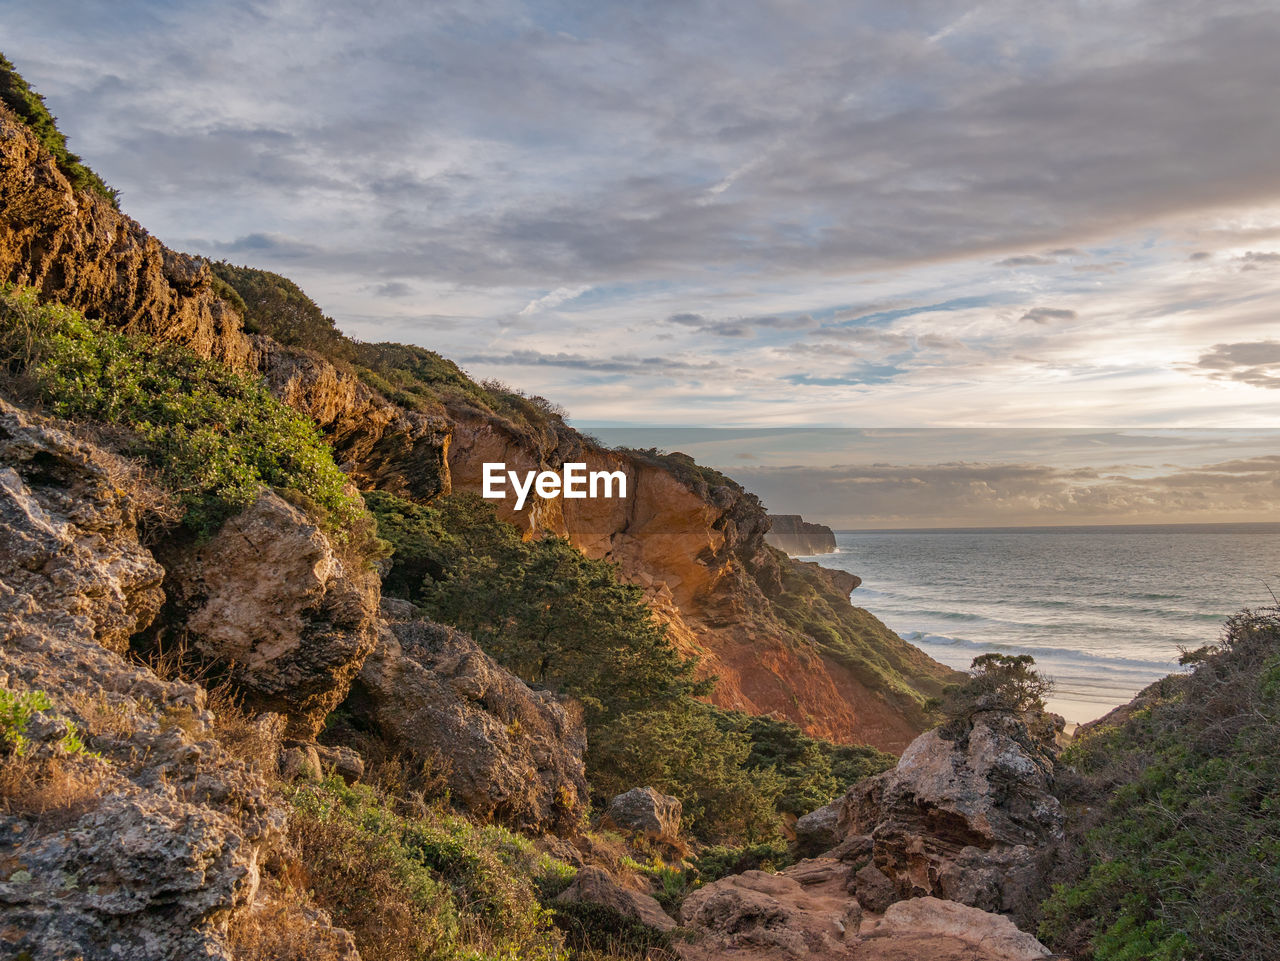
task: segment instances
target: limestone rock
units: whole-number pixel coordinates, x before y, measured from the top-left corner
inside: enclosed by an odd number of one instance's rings
[[[232,678],[252,704],[287,715],[290,735],[309,741],[318,731],[326,715],[340,702],[375,641],[380,586],[376,571],[352,568],[337,556],[326,535],[301,512],[273,492],[264,491],[250,507],[228,520],[207,544],[169,544],[162,555],[169,572],[165,585],[189,644],[204,656],[230,669]]]
[[[950,732],[939,729],[920,736],[907,749],[896,768],[858,783],[840,800],[842,832],[872,835],[875,866],[892,881],[898,899],[931,896],[951,899],[989,911],[1016,911],[1034,879],[1037,853],[1062,836],[1063,812],[1052,792],[1056,748],[1051,738],[1045,739],[1028,727],[1029,719],[1010,712],[985,711],[961,730]]]
[[[652,840],[673,842],[678,838],[682,814],[682,803],[675,797],[663,794],[650,787],[636,787],[611,799],[600,823],[602,828],[611,828],[626,834],[640,834]]]
[[[98,757],[61,754],[53,768],[30,767],[0,821],[0,930],[6,954],[36,961],[194,958],[229,959],[225,932],[230,915],[251,903],[258,886],[260,855],[280,837],[285,820],[259,775],[225,753],[213,738],[203,690],[193,685],[166,681],[119,655],[130,633],[145,626],[160,605],[161,568],[138,541],[133,510],[113,457],[0,400],[0,677],[11,694],[42,690],[53,703],[28,733],[56,741],[72,722]],[[0,755],[5,766],[35,763],[54,754],[40,744],[28,760]]]
[[[354,713],[368,717],[390,741],[419,759],[436,764],[447,775],[452,799],[477,816],[494,818],[523,830],[562,832],[574,830],[588,797],[583,762],[587,736],[577,704],[529,687],[486,655],[467,634],[427,621],[406,621],[387,624],[352,689],[350,705]]]
[[[934,958],[944,956],[939,942],[957,942],[970,946],[969,951],[953,956],[979,958],[983,961],[1038,961],[1053,955],[1033,936],[1020,930],[1007,918],[953,902],[929,897],[921,897],[899,902],[889,907],[881,921],[866,936],[875,941],[918,944],[923,952],[918,956]]]
[[[747,961],[809,957],[847,957],[846,946],[856,941],[862,909],[844,891],[849,865],[826,859],[801,862],[779,875],[754,870],[729,876],[697,890],[686,898],[681,914],[683,924],[701,935],[696,946],[680,952],[684,957],[698,961],[730,956]]]
[[[582,902],[601,904],[659,931],[670,931],[676,927],[676,922],[664,912],[658,902],[652,896],[622,888],[603,868],[588,866],[580,868],[574,882],[555,899],[561,903]]]

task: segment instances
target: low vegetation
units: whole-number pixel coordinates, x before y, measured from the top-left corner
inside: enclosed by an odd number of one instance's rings
[[[936,720],[928,701],[942,694],[942,684],[937,678],[937,666],[916,648],[904,643],[870,613],[849,603],[847,599],[827,584],[823,572],[814,565],[786,563],[780,555],[783,592],[774,599],[773,610],[786,627],[811,639],[821,653],[849,667],[863,684],[898,706],[908,718],[923,728]]]
[[[550,912],[539,899],[568,885],[574,869],[535,850],[530,840],[495,826],[477,826],[437,806],[407,814],[397,809],[397,802],[371,785],[347,785],[336,775],[321,783],[303,783],[285,789],[293,810],[290,833],[299,854],[299,865],[316,903],[330,912],[336,924],[351,930],[363,955],[387,961],[508,961],[547,961],[567,957]]]
[[[1212,958],[1258,961],[1274,958],[1280,924],[1280,752],[1280,610],[1245,611],[1229,620],[1218,645],[1184,655],[1190,674],[1169,676],[1146,690],[1137,700],[1081,735],[1062,758],[1077,774],[1067,798],[1073,801],[1069,841],[1058,876],[1066,875],[1044,906],[1040,935],[1055,949],[1083,961],[1175,961]]]
[[[0,374],[12,389],[30,396],[58,417],[110,427],[124,452],[151,465],[180,501],[185,525],[199,536],[209,536],[229,517],[251,503],[263,487],[274,487],[305,506],[341,541],[371,541],[372,526],[359,495],[352,490],[310,421],[274,399],[262,385],[176,345],[118,332],[58,305],[40,305],[31,290],[0,290]]]

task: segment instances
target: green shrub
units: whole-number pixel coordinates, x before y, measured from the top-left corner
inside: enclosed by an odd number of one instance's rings
[[[563,933],[566,946],[572,950],[574,957],[665,960],[679,957],[669,949],[672,942],[670,934],[658,931],[605,905],[588,902],[557,903],[552,909],[554,924]]]
[[[96,173],[82,163],[81,158],[67,149],[66,138],[57,127],[55,118],[50,114],[42,96],[31,88],[8,59],[0,54],[0,99],[19,119],[33,130],[45,148],[54,156],[59,168],[76,189],[95,192],[118,210],[119,192],[107,186]]]
[[[186,525],[200,536],[210,536],[225,519],[252,503],[264,486],[278,488],[306,504],[340,541],[369,539],[372,526],[359,495],[347,490],[347,481],[309,420],[274,399],[262,385],[179,346],[114,331],[71,310],[54,305],[40,306],[32,291],[0,290],[0,363],[11,381],[34,394],[54,416],[126,428],[128,453],[149,462],[181,500]]]
[[[22,757],[30,745],[30,741],[26,734],[27,726],[36,714],[52,710],[52,703],[44,690],[32,690],[20,694],[0,687],[0,745],[7,753]],[[58,742],[62,754],[68,756],[84,755],[88,753],[75,725],[67,722],[67,731]]]
[[[764,716],[754,716],[732,711],[718,711],[717,725],[723,730],[741,732],[749,739],[751,748],[743,764],[751,770],[771,769],[781,778],[782,788],[777,804],[779,811],[801,816],[829,803],[857,781],[892,767],[897,759],[892,755],[864,745],[841,745],[805,734],[798,726],[788,721]]]
[[[1219,646],[1188,655],[1192,674],[1167,678],[1140,694],[1139,705],[1115,723],[1083,735],[1064,756],[1082,782],[1068,833],[1069,857],[1051,897],[1045,902],[1040,934],[1054,948],[1086,961],[1166,961],[1219,958],[1259,961],[1275,957],[1275,933],[1280,930],[1280,788],[1280,684],[1280,611],[1246,611],[1229,620]]]

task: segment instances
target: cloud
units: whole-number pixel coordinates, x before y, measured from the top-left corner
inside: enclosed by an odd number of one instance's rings
[[[1280,389],[1280,342],[1271,341],[1217,344],[1199,358],[1194,367],[1208,372],[1213,379],[1234,381],[1264,388]]]
[[[1189,255],[1188,260],[1197,262],[1211,260],[1214,254],[1210,251],[1197,251]]]
[[[1235,259],[1241,264],[1240,269],[1244,271],[1261,269],[1273,267],[1280,263],[1280,253],[1274,252],[1260,252],[1250,251]]]
[[[591,289],[590,284],[570,287],[561,287],[529,302],[518,312],[519,316],[526,316],[551,309],[576,298]]]
[[[1058,308],[1036,307],[1027,311],[1020,319],[1024,321],[1031,321],[1041,325],[1059,321],[1075,321],[1078,316],[1076,310]]]
[[[403,282],[393,281],[376,285],[369,289],[377,297],[398,299],[411,296],[414,291],[412,286]]]
[[[1057,262],[1055,259],[1036,255],[1019,255],[1017,256],[1011,256],[997,262],[995,266],[1006,267],[1014,267],[1041,266],[1051,265]]]
[[[691,362],[676,358],[655,356],[638,358],[626,357],[614,357],[600,358],[566,352],[548,353],[532,350],[520,350],[502,354],[474,354],[461,359],[464,364],[480,364],[493,366],[546,367],[568,368],[584,372],[651,375],[660,376],[678,372],[699,372],[723,370],[725,365],[715,361]]]

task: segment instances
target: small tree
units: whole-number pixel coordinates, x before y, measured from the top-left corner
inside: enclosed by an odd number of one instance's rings
[[[948,718],[954,720],[967,718],[980,711],[1001,710],[1020,712],[1045,709],[1044,698],[1052,691],[1052,682],[1034,669],[1034,658],[1029,655],[1009,655],[989,653],[976,658],[971,662],[970,678],[963,683],[948,689],[942,700],[941,708]]]

